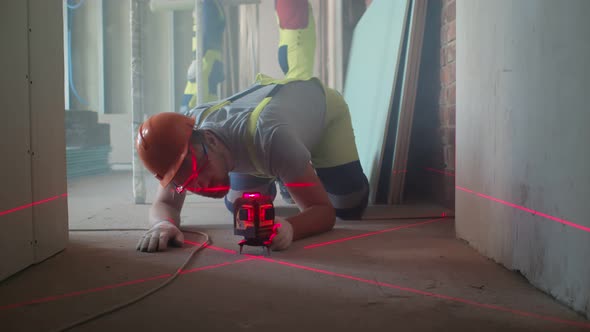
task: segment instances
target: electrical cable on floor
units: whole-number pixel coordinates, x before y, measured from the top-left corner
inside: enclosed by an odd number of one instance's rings
[[[169,284],[181,273],[191,260],[195,254],[211,244],[210,238],[206,233],[197,231],[181,230],[184,232],[202,235],[205,239],[200,246],[194,248],[184,262],[175,272],[175,273],[162,283],[154,288],[145,292],[134,298],[126,302],[114,306],[91,316],[74,322],[68,325],[55,330],[57,332],[67,331],[73,328],[87,323],[91,321],[121,309],[137,302],[158,291]],[[110,231],[116,229],[103,229],[100,231]],[[93,229],[89,231],[99,231],[99,229]],[[77,231],[76,229],[71,231]]]

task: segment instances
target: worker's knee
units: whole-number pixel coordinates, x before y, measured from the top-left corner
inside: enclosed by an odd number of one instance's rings
[[[365,197],[364,197],[362,202],[358,206],[351,208],[339,208],[335,209],[336,217],[343,220],[358,220],[362,219],[363,214],[368,204],[368,191]]]
[[[347,220],[356,219],[361,219],[364,212],[368,204],[369,188],[368,178],[364,175],[359,160],[335,167],[325,168],[321,168],[316,170],[324,186],[335,209],[336,217]]]

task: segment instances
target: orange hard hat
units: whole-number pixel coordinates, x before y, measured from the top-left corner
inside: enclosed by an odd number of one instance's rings
[[[159,180],[161,185],[165,187],[169,184],[176,174],[188,152],[188,146],[195,122],[194,118],[177,113],[169,112],[164,112],[149,117],[139,128],[136,143],[136,148],[139,156],[143,162],[144,166]]]

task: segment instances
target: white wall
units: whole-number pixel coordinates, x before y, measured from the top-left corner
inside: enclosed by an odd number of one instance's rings
[[[590,195],[590,83],[590,19],[590,1],[513,0],[491,1],[457,0],[457,185],[461,187],[569,221],[590,229],[590,215],[587,208]],[[590,232],[571,227],[462,190],[456,190],[456,234],[483,253],[511,269],[518,270],[535,285],[573,308],[590,316]]]
[[[0,281],[31,264],[34,259],[34,252],[32,248],[33,236],[32,209],[25,209],[9,213],[7,211],[32,202],[31,173],[31,150],[29,100],[28,61],[27,6],[27,2],[3,2],[1,8],[3,13],[9,13],[4,19],[0,20],[0,30],[5,31],[13,30],[12,34],[5,33],[0,35],[0,42],[4,45],[8,45],[0,54],[0,60],[4,69],[0,79],[0,147],[3,161],[10,160],[1,164],[0,180],[3,184],[0,190],[0,224],[3,230],[0,234]]]
[[[64,249],[68,239],[68,224],[66,190],[66,178],[63,77],[63,28],[61,0],[30,0],[26,1],[5,1],[0,3],[0,11],[3,15],[0,25],[0,43],[4,47],[0,55],[2,70],[0,77],[0,151],[3,160],[0,166],[0,226],[0,280],[30,265],[41,261]]]

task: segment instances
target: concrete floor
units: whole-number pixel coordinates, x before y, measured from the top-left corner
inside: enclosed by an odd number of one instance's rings
[[[73,329],[77,331],[231,331],[240,330],[263,331],[475,331],[581,331],[590,329],[590,322],[533,287],[522,277],[481,256],[463,242],[454,238],[453,218],[398,219],[403,214],[413,217],[440,214],[431,208],[406,207],[395,212],[391,219],[338,222],[335,230],[326,234],[296,242],[287,252],[273,252],[270,257],[260,256],[261,250],[251,247],[243,256],[236,253],[238,238],[232,235],[231,224],[222,202],[189,196],[183,213],[186,229],[208,232],[214,245],[197,254],[184,273],[164,289],[131,306]],[[72,231],[67,249],[46,261],[31,267],[0,283],[0,331],[50,331],[134,297],[158,285],[181,265],[194,247],[190,244],[158,254],[138,253],[134,247],[143,230],[120,231]],[[148,205],[131,205],[129,173],[122,172],[69,182],[70,229],[145,228]],[[193,242],[201,241],[198,235],[186,234],[186,240]],[[148,188],[152,191],[156,184],[150,180]]]

